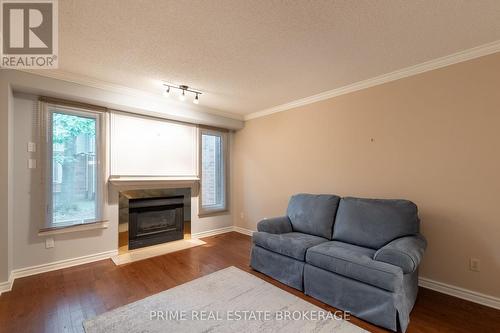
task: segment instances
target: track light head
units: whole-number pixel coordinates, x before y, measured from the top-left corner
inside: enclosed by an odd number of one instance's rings
[[[163,92],[163,96],[166,97],[170,97],[170,86],[167,86],[166,90]]]
[[[185,89],[182,89],[182,93],[179,97],[179,98],[181,101],[185,101],[186,100]]]
[[[197,92],[193,101],[194,104],[199,104],[199,95]]]

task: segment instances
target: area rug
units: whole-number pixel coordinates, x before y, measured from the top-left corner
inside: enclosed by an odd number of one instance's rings
[[[141,300],[116,309],[85,321],[83,325],[87,333],[161,332],[319,332],[357,333],[366,331],[330,313],[248,273],[234,267],[229,267]]]

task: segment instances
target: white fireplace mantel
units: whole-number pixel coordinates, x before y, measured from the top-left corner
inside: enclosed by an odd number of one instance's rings
[[[197,188],[200,178],[198,177],[161,177],[127,176],[113,176],[109,178],[109,183],[115,188],[119,191],[131,189],[146,189],[169,188],[177,188],[184,187]]]

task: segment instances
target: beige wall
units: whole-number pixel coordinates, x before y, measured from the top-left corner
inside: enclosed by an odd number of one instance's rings
[[[9,84],[0,80],[0,173],[0,292],[4,287],[6,283],[2,283],[8,279],[10,270],[12,266],[12,257],[11,253],[12,245],[12,241],[11,237],[12,233],[12,195],[13,185],[11,177],[12,173],[12,160],[13,142],[12,138],[13,134],[11,126],[13,121],[13,112],[11,100],[12,98],[12,92]]]
[[[41,168],[27,169],[27,162],[29,158],[36,158],[40,164],[40,146],[34,125],[34,117],[38,104],[36,95],[18,94],[12,99],[14,105],[13,130],[13,158],[10,159],[13,164],[12,180],[14,185],[13,194],[13,209],[9,209],[13,215],[14,225],[11,229],[10,243],[13,247],[10,252],[12,259],[12,269],[20,269],[50,263],[57,261],[97,254],[118,249],[118,192],[111,186],[109,187],[108,200],[104,203],[105,215],[110,223],[108,229],[102,229],[47,236],[55,239],[55,248],[45,249],[45,237],[38,236],[38,231],[43,224],[42,205],[43,193]],[[191,233],[201,233],[231,226],[233,219],[230,213],[200,218],[198,214],[198,197],[192,197],[192,206]],[[27,142],[36,142],[39,148],[35,154],[27,152]],[[0,277],[0,283],[8,279],[6,274],[3,281]]]
[[[41,148],[34,122],[34,117],[38,108],[38,102],[36,96],[17,95],[14,99],[14,154],[13,158],[14,170],[13,174],[14,188],[14,203],[13,208],[14,220],[13,237],[14,245],[12,250],[13,260],[13,269],[20,269],[48,263],[111,251],[118,249],[118,237],[117,224],[118,208],[112,205],[113,199],[116,203],[117,197],[110,196],[108,202],[104,202],[105,215],[111,222],[109,228],[48,236],[55,239],[55,248],[45,249],[45,237],[38,236],[38,231],[44,224],[42,211],[43,207],[43,201],[42,172],[40,154]],[[28,169],[27,165],[29,157],[37,159],[38,165],[37,169]],[[27,148],[28,142],[36,142],[38,148],[36,153],[28,153]]]
[[[222,116],[196,110],[186,105],[172,103],[164,100],[87,86],[19,71],[2,69],[0,73],[0,292],[8,290],[10,286],[8,279],[13,270],[98,253],[117,248],[117,228],[118,224],[117,191],[111,191],[106,206],[109,212],[110,226],[107,230],[79,232],[54,236],[56,245],[54,249],[45,249],[43,237],[38,237],[37,232],[41,224],[38,203],[41,197],[40,170],[28,170],[26,162],[30,155],[26,150],[28,141],[34,140],[32,130],[32,116],[33,101],[26,96],[37,95],[56,97],[140,114],[159,115],[174,119],[200,124],[230,128],[241,128],[244,123],[240,120],[227,118]],[[231,226],[233,222],[232,214],[228,213],[221,216],[216,216],[201,218],[193,217],[191,232],[200,233],[211,230]],[[14,98],[12,91],[20,95],[24,98]],[[193,202],[198,206],[196,197]]]
[[[500,54],[496,54],[331,99],[247,122],[244,129],[235,134],[233,182],[235,190],[233,194],[235,225],[254,230],[259,219],[283,214],[290,195],[297,192],[325,193],[380,198],[408,198],[419,206],[423,232],[429,242],[420,275],[434,280],[495,296],[500,297],[500,134]],[[470,272],[468,268],[469,257],[480,258],[481,272]]]

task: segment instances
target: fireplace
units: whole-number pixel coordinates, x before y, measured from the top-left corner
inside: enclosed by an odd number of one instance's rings
[[[184,235],[184,196],[180,195],[178,196],[156,197],[130,199],[128,209],[129,210],[128,229],[129,241],[128,248],[132,249],[183,239]]]

